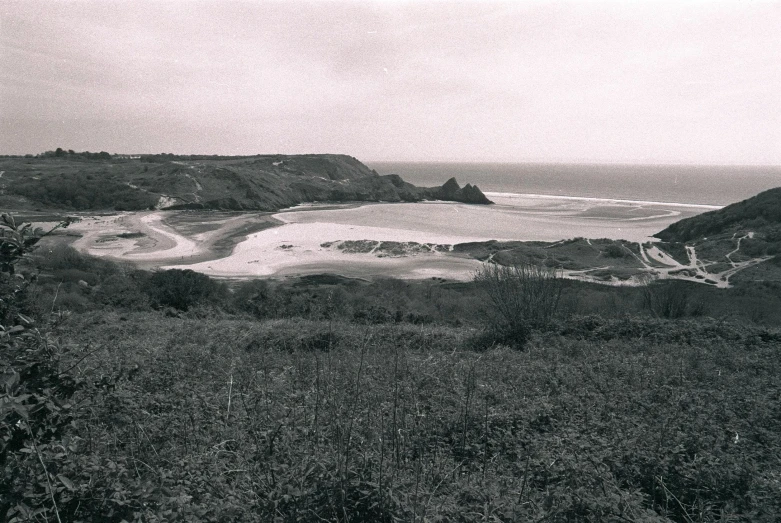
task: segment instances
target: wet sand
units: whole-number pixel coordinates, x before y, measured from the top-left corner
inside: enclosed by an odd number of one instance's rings
[[[410,242],[446,245],[491,240],[554,241],[576,237],[625,239],[632,241],[650,241],[652,235],[677,220],[709,210],[703,206],[574,198],[542,197],[493,193],[488,196],[498,203],[492,207],[441,202],[349,205],[306,205],[276,213],[226,213],[182,211],[152,211],[86,219],[72,228],[85,235],[74,243],[75,248],[91,254],[134,263],[142,267],[189,268],[212,276],[242,278],[334,273],[350,277],[390,276],[413,279],[435,277],[463,280],[470,279],[479,262],[453,253],[415,250],[393,256],[383,253],[343,251],[330,244],[340,241]],[[119,237],[124,233],[141,233],[136,237]]]
[[[108,258],[117,261],[130,262],[142,268],[153,268],[172,263],[198,263],[229,255],[236,244],[246,239],[247,235],[283,223],[266,214],[244,214],[216,217],[204,212],[202,224],[191,223],[199,218],[191,215],[190,220],[182,220],[183,211],[148,211],[136,213],[124,213],[108,216],[83,217],[82,221],[69,227],[69,233],[82,234],[72,245],[75,249],[95,256]]]

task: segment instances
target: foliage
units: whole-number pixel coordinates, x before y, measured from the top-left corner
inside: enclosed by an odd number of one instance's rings
[[[475,273],[474,280],[487,296],[489,308],[486,312],[489,323],[488,340],[481,339],[480,343],[487,341],[507,344],[518,348],[523,347],[532,328],[546,326],[552,319],[557,311],[562,289],[560,274],[555,270],[541,266],[529,264],[506,266],[487,263]]]
[[[147,286],[153,305],[159,307],[170,307],[180,310],[185,311],[194,305],[201,303],[206,303],[213,299],[218,297],[220,293],[225,291],[224,287],[205,275],[188,269],[173,269],[155,272],[149,279]]]
[[[683,242],[729,232],[736,228],[748,230],[754,230],[768,228],[774,231],[778,231],[778,227],[781,222],[781,187],[765,191],[749,199],[729,205],[721,209],[705,213],[676,222],[655,236],[663,240]]]
[[[44,204],[67,209],[82,210],[92,209],[133,210],[143,210],[154,206],[159,197],[128,186],[106,171],[95,175],[80,171],[67,173],[48,173],[42,176],[17,180],[9,189],[15,193]]]
[[[102,350],[84,378],[123,375],[78,414],[81,439],[72,459],[90,464],[89,481],[107,490],[99,498],[122,500],[114,519],[239,521],[537,521],[769,521],[781,508],[772,458],[781,448],[781,433],[775,397],[780,374],[777,356],[781,333],[718,322],[647,320],[602,323],[599,337],[579,339],[577,334],[533,334],[524,352],[500,348],[479,354],[464,349],[470,329],[279,320],[257,321],[167,318],[157,313],[95,314],[74,317],[67,327],[75,344],[97,344]],[[327,351],[317,340],[335,332]],[[86,493],[87,474],[73,484]],[[627,334],[610,339],[608,333],[623,330]],[[97,394],[85,388],[78,396]]]
[[[77,158],[91,160],[109,160],[113,157],[108,152],[102,151],[98,153],[92,153],[88,151],[76,152],[70,149],[66,150],[59,147],[52,151],[47,151],[41,154],[40,157],[73,158]]]
[[[613,243],[606,246],[602,251],[605,256],[609,258],[623,258],[631,254],[620,245]]]
[[[229,291],[221,284],[183,270],[143,273],[88,258],[67,249],[53,248],[37,255],[41,286],[64,292],[76,277],[89,284],[73,288],[94,310],[73,315],[56,330],[67,342],[58,343],[48,322],[27,325],[23,300],[3,324],[3,441],[7,443],[0,487],[0,519],[52,521],[389,521],[771,521],[781,509],[774,458],[781,450],[781,414],[778,409],[780,331],[699,317],[674,320],[636,316],[560,316],[550,297],[566,294],[588,303],[597,294],[592,286],[562,281],[551,271],[542,285],[530,271],[519,281],[501,279],[454,285],[392,281],[303,283],[243,282]],[[517,299],[526,331],[524,352],[495,344],[492,350],[475,352],[475,327],[446,325],[446,317],[461,313],[467,325],[477,323],[467,314],[481,301],[490,304],[490,285],[507,285],[495,292],[543,293]],[[642,289],[601,289],[606,309],[635,302]],[[147,310],[150,301],[161,308],[187,303],[181,312]],[[38,308],[40,318],[49,318],[55,299]],[[172,292],[165,306],[156,292],[163,287]],[[412,321],[412,312],[430,315],[426,323]],[[147,302],[123,301],[133,290]],[[6,273],[4,282],[29,282]]]
[[[44,322],[39,328],[33,318],[23,313],[20,306],[21,298],[30,282],[20,275],[14,275],[16,265],[46,233],[27,224],[17,225],[13,217],[4,214],[0,223],[0,286],[3,314],[0,318],[0,491],[0,513],[9,521],[53,518],[52,513],[60,520],[58,505],[63,506],[72,498],[73,483],[60,468],[67,453],[64,439],[72,418],[72,410],[69,400],[80,386],[80,381],[61,368],[61,359],[66,353],[50,336],[51,325]],[[70,220],[56,226],[63,227],[69,225]]]
[[[651,282],[646,282],[642,289],[643,307],[657,317],[672,319],[679,318],[689,315],[699,315],[703,313],[704,303],[693,298],[691,284],[680,280],[662,280]]]

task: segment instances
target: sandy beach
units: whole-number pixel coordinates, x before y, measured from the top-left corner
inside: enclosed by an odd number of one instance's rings
[[[70,226],[69,231],[82,236],[71,244],[76,249],[94,256],[104,257],[119,261],[130,262],[142,268],[154,268],[169,263],[197,263],[229,254],[234,245],[229,240],[240,241],[248,234],[264,228],[273,227],[281,223],[270,217],[267,213],[230,215],[226,213],[201,213],[194,219],[194,213],[159,211],[147,211],[104,216],[84,216],[81,221]]]
[[[275,277],[320,273],[333,273],[357,277],[386,276],[414,279],[436,277],[459,280],[469,279],[481,263],[449,252],[446,248],[428,248],[424,245],[450,246],[460,243],[493,240],[555,241],[576,237],[625,239],[632,241],[652,241],[651,235],[677,220],[709,210],[701,206],[647,202],[489,193],[496,205],[484,206],[439,202],[350,205],[306,205],[275,213],[199,213],[179,211],[153,211],[86,218],[72,228],[83,236],[72,244],[76,249],[94,255],[130,262],[145,268],[187,268],[213,276],[238,278]],[[364,241],[424,244],[423,248],[403,249],[391,255],[382,249],[359,251],[339,247],[339,242]]]

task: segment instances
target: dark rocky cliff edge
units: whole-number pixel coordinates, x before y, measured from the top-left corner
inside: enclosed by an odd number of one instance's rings
[[[354,158],[346,155],[314,154],[310,155],[266,155],[239,157],[152,155],[133,158],[114,156],[109,159],[59,158],[0,158],[0,170],[6,171],[1,181],[4,207],[22,207],[60,208],[82,211],[115,210],[141,210],[150,208],[244,210],[273,211],[307,202],[414,202],[426,200],[441,200],[477,204],[492,204],[477,187],[469,184],[461,188],[453,177],[440,187],[416,187],[394,174],[382,176]]]

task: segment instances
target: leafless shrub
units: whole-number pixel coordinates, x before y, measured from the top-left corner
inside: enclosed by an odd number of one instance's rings
[[[674,319],[683,317],[687,315],[701,315],[704,311],[704,303],[694,300],[690,286],[685,282],[677,280],[667,280],[663,281],[645,282],[642,288],[642,299],[643,307],[657,317],[662,318]]]
[[[519,347],[523,346],[531,329],[549,324],[557,311],[562,289],[560,272],[555,269],[528,263],[510,266],[503,266],[487,262],[475,273],[474,280],[487,295],[489,308],[486,312],[493,341]]]

